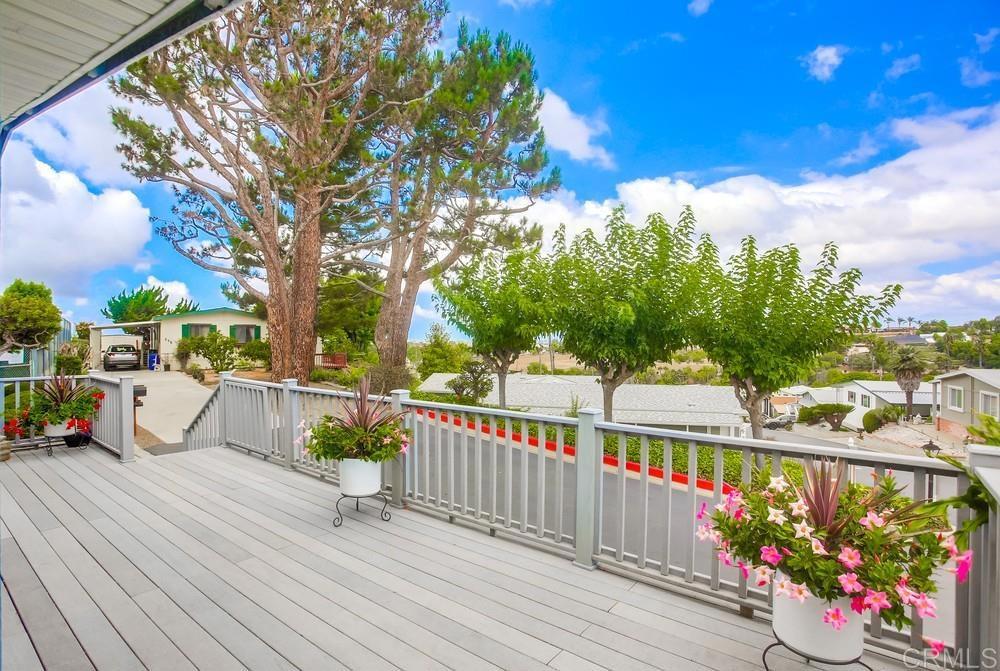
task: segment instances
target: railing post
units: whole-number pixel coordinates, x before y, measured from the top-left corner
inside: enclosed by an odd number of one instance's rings
[[[986,652],[990,653],[994,660],[1000,645],[1000,601],[997,597],[997,591],[1000,584],[1000,534],[997,529],[998,521],[996,511],[990,511],[989,521],[975,531],[969,547],[974,551],[974,559],[968,583],[968,616],[959,620],[965,622],[969,630],[964,640],[969,648],[963,652],[967,655],[966,668],[985,668]],[[994,447],[972,445],[968,448],[970,468],[994,498],[1000,500],[1000,450]]]
[[[292,387],[298,384],[296,378],[281,379],[282,389],[282,417],[283,429],[280,433],[281,447],[285,468],[294,469],[295,447],[294,441],[298,420],[298,408]]]
[[[232,371],[225,371],[220,373],[220,378],[218,390],[219,392],[219,420],[220,444],[224,447],[228,447],[228,443],[226,401],[226,395],[225,390],[226,384],[233,374]]]
[[[405,464],[406,454],[399,454],[393,461],[391,465],[391,476],[390,476],[392,488],[391,497],[391,502],[394,507],[403,507],[403,499],[406,487],[405,478],[406,469]],[[403,389],[397,389],[390,392],[392,408],[395,412],[404,412],[404,402],[409,401],[410,391]]]
[[[133,392],[134,388],[134,378],[130,376],[121,376],[119,380],[120,408],[120,425],[119,438],[120,462],[125,463],[134,461],[135,431],[135,409]]]
[[[584,408],[579,411],[576,438],[576,451],[575,460],[576,482],[575,565],[591,570],[595,567],[594,556],[597,552],[596,523],[598,511],[596,509],[596,495],[601,473],[603,446],[598,445],[595,423],[603,420],[603,413],[600,409]]]

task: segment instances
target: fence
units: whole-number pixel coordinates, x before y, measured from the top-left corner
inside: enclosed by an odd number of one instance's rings
[[[88,375],[74,376],[78,384],[91,384],[105,394],[100,408],[92,418],[92,441],[117,454],[122,462],[131,462],[135,457],[133,378],[129,376],[115,377],[103,376],[92,371]],[[0,410],[0,423],[4,423],[21,409],[34,404],[40,389],[50,377],[0,378],[0,396],[3,400]],[[48,444],[46,440],[32,431],[26,436],[13,442],[14,450]]]
[[[934,499],[956,495],[970,486],[964,473],[939,460],[850,449],[735,438],[605,422],[600,410],[584,409],[574,418],[412,400],[404,390],[387,397],[371,397],[403,411],[411,440],[407,455],[383,466],[383,482],[394,503],[478,525],[572,558],[577,565],[617,572],[645,582],[675,586],[703,598],[737,605],[744,614],[770,611],[771,593],[750,585],[734,568],[722,566],[709,544],[696,541],[699,509],[719,503],[730,487],[749,480],[756,463],[775,469],[799,468],[803,460],[824,457],[845,459],[852,479],[863,482],[890,469],[909,497]],[[275,384],[236,380],[224,374],[218,391],[184,434],[188,449],[224,444],[282,462],[284,466],[338,482],[337,462],[318,460],[304,450],[305,432],[326,414],[336,414],[347,392],[301,387],[293,379]],[[1000,587],[1000,548],[996,520],[977,531],[973,547],[978,557],[970,582],[959,586],[950,573],[940,573],[939,618],[925,622],[912,612],[913,626],[901,631],[885,626],[876,614],[867,624],[869,643],[889,649],[922,648],[924,636],[954,641],[956,649],[973,656],[988,642],[1000,646],[1000,612],[996,595]],[[997,462],[972,462],[984,474],[1000,473],[1000,455]],[[952,522],[968,519],[963,510]]]

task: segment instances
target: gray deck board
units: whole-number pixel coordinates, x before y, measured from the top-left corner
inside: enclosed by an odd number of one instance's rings
[[[339,491],[328,483],[231,450],[215,449],[143,459],[124,466],[100,450],[22,453],[0,467],[3,635],[4,669],[264,669],[399,669],[416,670],[573,669],[760,671],[760,650],[771,640],[766,624],[705,603],[605,572],[576,570],[566,558],[412,510],[393,510],[393,521],[382,523],[372,502],[345,511],[345,524],[337,530],[330,525]],[[810,668],[789,654],[777,652],[771,656],[774,670],[801,671]],[[903,668],[889,659],[871,657],[875,669]]]

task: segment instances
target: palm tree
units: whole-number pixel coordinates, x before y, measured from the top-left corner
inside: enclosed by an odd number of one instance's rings
[[[913,393],[919,389],[925,369],[925,365],[914,348],[906,346],[898,349],[892,368],[897,383],[906,396],[906,418],[912,417]]]
[[[905,320],[908,326],[908,328],[912,329],[914,322],[916,321],[914,317],[906,317]]]

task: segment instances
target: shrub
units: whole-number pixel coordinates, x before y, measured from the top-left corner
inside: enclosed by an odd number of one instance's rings
[[[213,332],[206,336],[198,338],[196,342],[196,353],[207,359],[213,370],[220,372],[232,369],[235,363],[238,345],[235,339],[217,332]]]
[[[526,369],[527,374],[535,375],[548,374],[549,370],[547,366],[540,362],[530,362]]]
[[[177,341],[174,354],[181,369],[186,370],[191,356],[198,352],[200,338],[196,337],[183,337]]]
[[[454,391],[461,404],[471,403],[478,404],[489,394],[493,387],[493,383],[489,368],[485,363],[478,361],[470,361],[464,365],[462,373],[447,382],[446,386]]]
[[[83,360],[78,356],[74,354],[57,354],[55,357],[55,367],[58,374],[65,375],[81,375],[83,372]]]
[[[829,423],[832,431],[839,431],[844,419],[855,407],[849,404],[829,403],[821,403],[812,407],[814,413]]]
[[[865,413],[862,419],[862,423],[864,430],[868,433],[873,433],[883,425],[882,415],[878,409],[871,409]]]
[[[261,363],[265,368],[270,369],[271,365],[271,347],[268,340],[250,340],[240,347],[240,356],[248,360]]]
[[[186,372],[199,382],[204,382],[205,378],[205,374],[203,369],[197,363],[192,363],[186,367]]]
[[[894,405],[888,405],[878,409],[879,415],[883,423],[895,422],[902,418],[904,411],[901,407]]]
[[[811,406],[804,406],[798,410],[798,421],[805,423],[808,425],[814,425],[823,419],[823,417],[815,411],[815,407]]]

